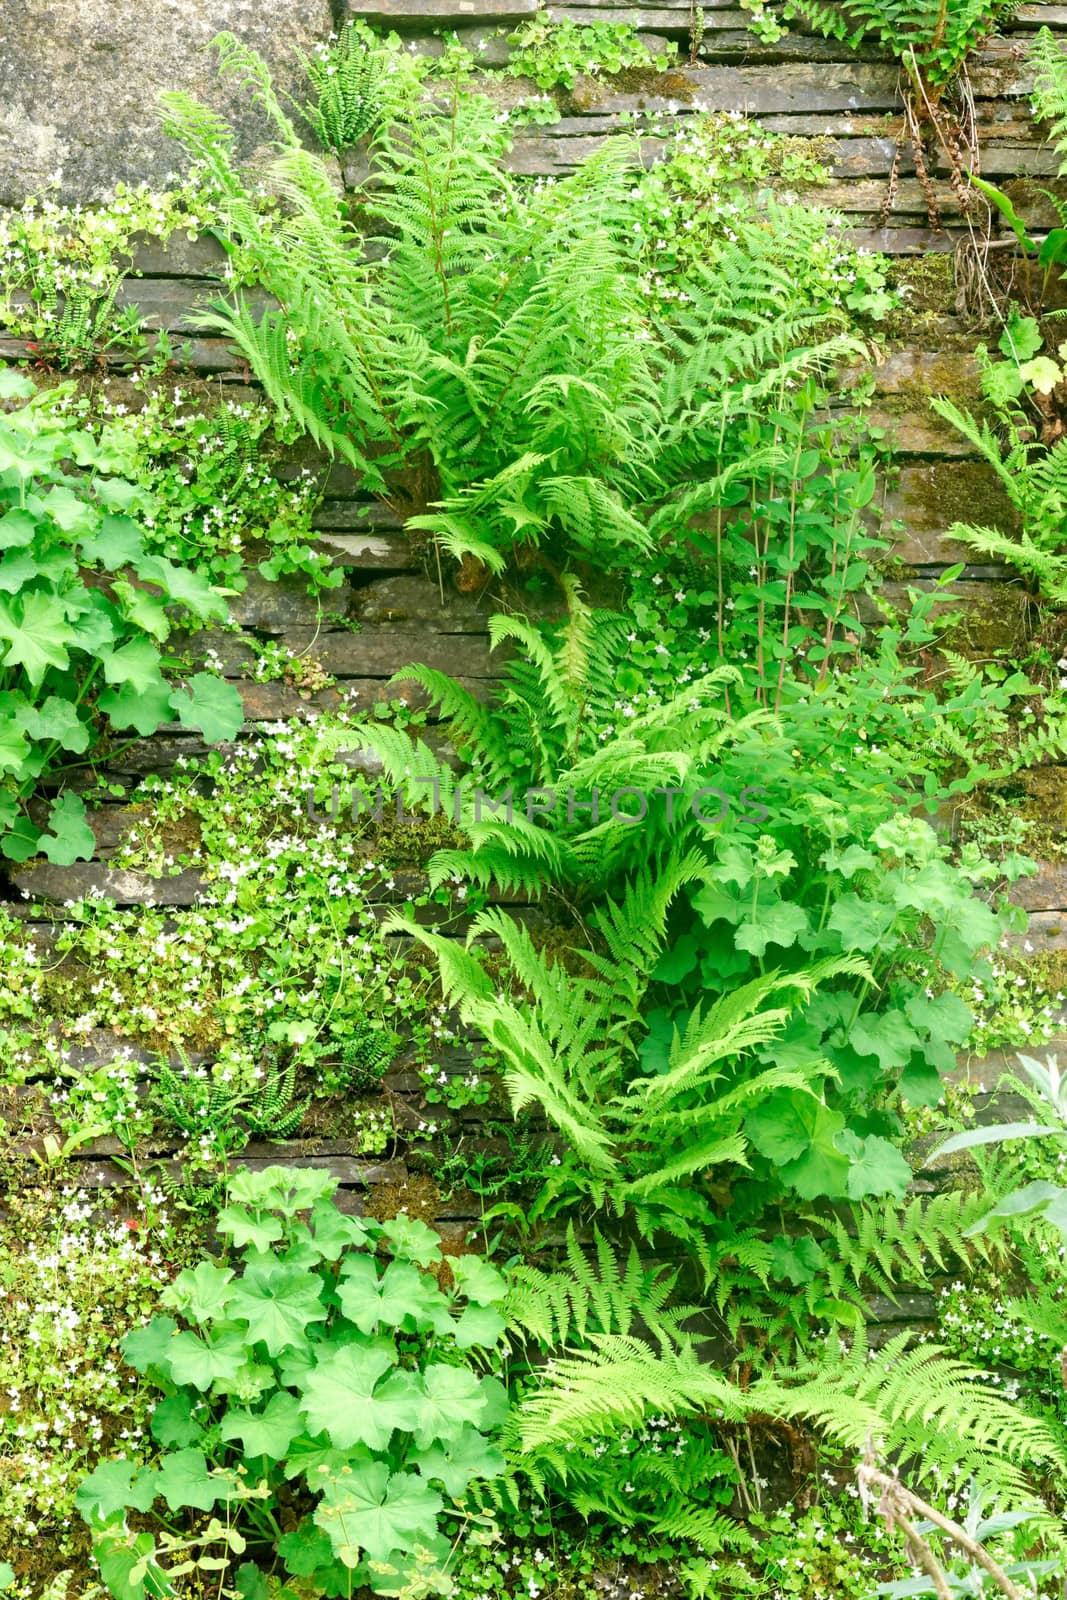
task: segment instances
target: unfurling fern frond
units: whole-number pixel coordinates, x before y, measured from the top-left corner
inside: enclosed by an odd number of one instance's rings
[[[298,146],[299,140],[295,127],[285,112],[275,90],[270,69],[259,53],[227,30],[218,34],[211,42],[219,58],[219,73],[221,77],[233,80],[239,88],[247,91],[253,103],[265,113],[283,143],[292,147]]]

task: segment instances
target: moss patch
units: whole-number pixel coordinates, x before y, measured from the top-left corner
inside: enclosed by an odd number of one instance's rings
[[[889,314],[883,326],[889,337],[909,339],[936,332],[941,338],[941,320],[955,315],[957,306],[954,258],[952,254],[932,252],[919,257],[890,260],[886,269],[887,286],[900,296],[901,304]]]
[[[923,530],[946,529],[956,522],[965,521],[974,526],[994,527],[1011,534],[1018,526],[1018,517],[997,477],[985,463],[974,461],[954,461],[949,464],[932,466],[910,473],[907,480],[907,502],[904,515],[920,513],[919,520]],[[1001,585],[997,595],[1002,603],[1006,598]],[[1019,591],[1014,588],[1011,592],[1017,605]]]
[[[419,1220],[432,1227],[435,1223],[441,1198],[437,1185],[429,1176],[417,1175],[395,1182],[371,1185],[365,1209],[368,1215],[381,1222],[403,1215]]]
[[[1011,781],[1012,787],[1019,795],[1016,811],[1023,819],[1046,828],[1067,826],[1067,767],[1050,765],[1033,768],[1015,775]],[[1028,841],[1028,849],[1035,854],[1043,854],[1035,846]]]
[[[1019,588],[1008,584],[989,585],[989,596],[970,600],[958,625],[947,631],[944,643],[950,647],[978,657],[990,657],[1006,653],[1014,656],[1022,651],[1029,637],[1029,606]]]
[[[579,78],[571,95],[576,101],[580,90],[602,91],[596,98],[604,99],[604,92],[644,95],[660,99],[673,99],[685,104],[691,104],[695,97],[695,89],[691,80],[683,73],[676,70],[661,71],[654,67],[627,67],[617,74]]]

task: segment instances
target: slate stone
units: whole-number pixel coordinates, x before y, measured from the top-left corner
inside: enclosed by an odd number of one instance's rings
[[[118,181],[164,187],[170,174],[182,171],[187,161],[177,144],[163,133],[156,106],[160,90],[185,90],[233,119],[243,156],[264,148],[271,132],[245,91],[218,81],[216,53],[205,47],[218,32],[227,30],[264,53],[280,90],[303,96],[303,74],[296,57],[330,34],[332,21],[330,0],[209,0],[142,0],[134,7],[117,0],[5,0],[0,10],[0,203],[16,204],[44,189],[58,174],[57,195],[66,202],[97,199],[111,192]]]
[[[325,612],[334,617],[347,615],[351,609],[352,592],[346,585],[326,591],[318,598],[308,590],[306,580],[294,574],[275,581],[268,580],[257,572],[245,573],[246,588],[229,598],[230,620],[241,626],[252,627],[271,634],[279,633],[291,626],[316,626]]]
[[[1033,911],[1062,911],[1067,908],[1067,863],[1058,860],[1041,862],[1035,875],[1018,881],[1010,890],[1010,899],[1015,903]]]
[[[17,889],[26,891],[31,899],[62,902],[93,895],[124,905],[162,905],[189,906],[195,902],[203,887],[201,874],[187,869],[169,878],[156,878],[142,872],[111,868],[94,863],[79,863],[68,866],[39,863],[18,868],[10,873],[11,882]]]

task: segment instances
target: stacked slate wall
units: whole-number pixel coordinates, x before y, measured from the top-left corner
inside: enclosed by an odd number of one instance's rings
[[[875,392],[870,419],[894,439],[897,466],[886,488],[886,516],[902,525],[893,550],[895,584],[928,583],[967,554],[945,536],[958,517],[1010,529],[1011,513],[991,473],[928,407],[933,393],[971,400],[978,390],[973,333],[962,316],[951,256],[973,239],[975,220],[963,215],[944,162],[932,171],[942,226],[933,228],[905,135],[897,66],[882,53],[793,32],[769,46],[746,31],[746,14],[726,0],[705,0],[699,65],[687,65],[694,11],[688,0],[638,7],[589,2],[546,7],[549,18],[633,23],[652,45],[667,39],[680,45],[679,64],[634,86],[586,78],[568,95],[558,124],[517,129],[511,162],[522,174],[564,174],[636,114],[649,161],[663,145],[656,128],[706,110],[752,114],[766,130],[817,140],[831,177],[811,198],[846,215],[860,243],[890,256],[906,308],[893,314],[873,365]],[[0,204],[14,205],[49,181],[61,200],[93,201],[120,181],[164,183],[177,158],[159,130],[153,104],[159,88],[188,88],[237,117],[241,149],[253,155],[267,135],[256,115],[219,89],[207,40],[224,27],[258,45],[287,88],[299,80],[299,57],[349,16],[400,31],[417,50],[439,51],[442,31],[451,29],[489,65],[507,60],[507,30],[536,12],[535,0],[386,0],[370,7],[339,0],[149,0],[132,12],[118,0],[6,0],[0,27]],[[499,670],[485,631],[494,599],[440,591],[422,552],[383,508],[361,497],[349,471],[301,450],[283,470],[320,472],[325,488],[315,527],[345,581],[325,602],[339,620],[324,625],[298,580],[269,584],[253,574],[233,608],[243,636],[211,630],[190,641],[195,654],[212,651],[241,690],[249,727],[310,714],[346,695],[369,707],[397,668],[413,659],[446,670],[476,688]],[[1027,43],[1041,24],[1067,36],[1067,5],[1023,4],[1001,34],[980,48],[969,66],[983,173],[1003,188],[1034,227],[1056,220],[1040,190],[1057,187],[1057,160],[1030,115]],[[193,382],[219,398],[248,399],[256,392],[224,343],[201,335],[191,319],[198,303],[213,294],[222,252],[210,241],[179,237],[169,248],[145,242],[121,297],[182,347]],[[0,894],[47,948],[64,903],[96,888],[121,904],[189,905],[199,889],[195,873],[158,880],[108,864],[131,819],[121,799],[95,814],[96,860],[68,868],[35,862],[11,869]],[[961,645],[978,657],[1025,640],[1035,621],[1024,591],[997,568],[968,566],[954,589],[967,615]],[[1039,953],[1067,950],[1067,867],[1051,861],[1018,892],[1030,915],[1029,943]],[[248,1160],[301,1159],[328,1164],[357,1198],[366,1182],[405,1180],[403,1154],[386,1163],[362,1160],[338,1142],[248,1150]],[[132,745],[105,767],[105,778],[130,790],[146,772],[170,770],[179,756],[203,753],[199,739],[174,727]],[[314,656],[338,684],[307,697],[281,684],[252,681],[252,666],[265,639]],[[78,1152],[86,1183],[121,1181],[105,1144]],[[389,1080],[403,1119],[420,1116],[417,1079],[401,1070]],[[1046,774],[1045,795],[1067,795],[1067,770]],[[0,330],[0,355],[17,359],[26,348]],[[122,400],[121,355],[114,356],[110,399]],[[1044,804],[1050,826],[1067,822],[1055,797]],[[108,1053],[112,1040],[84,1041],[87,1059]],[[464,1069],[458,1051],[444,1070]],[[973,1068],[990,1079],[996,1062]],[[399,881],[383,902],[411,886]]]

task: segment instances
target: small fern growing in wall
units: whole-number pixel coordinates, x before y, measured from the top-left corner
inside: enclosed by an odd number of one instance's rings
[[[349,22],[339,35],[303,61],[314,98],[303,107],[303,113],[322,145],[327,149],[342,152],[355,144],[376,126],[383,109],[384,57],[365,28]]]

